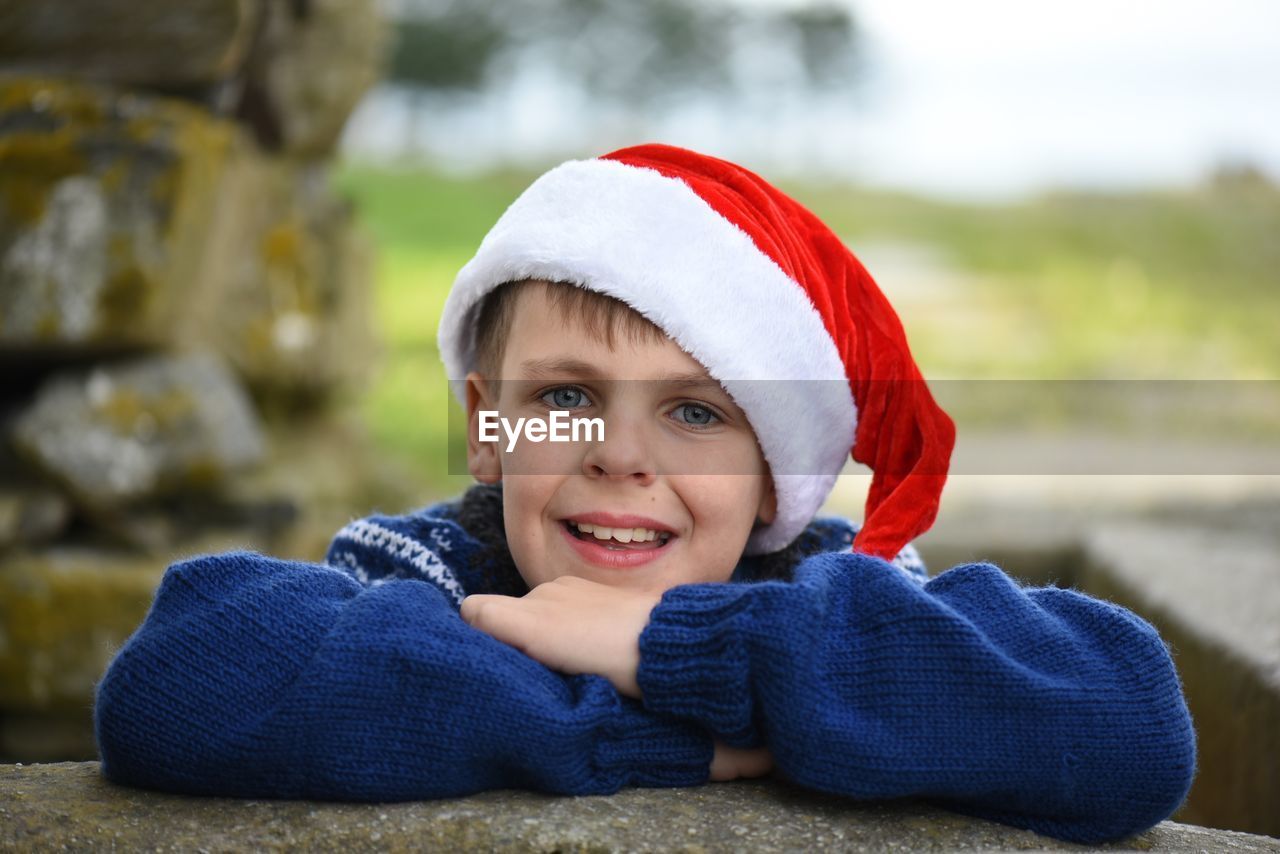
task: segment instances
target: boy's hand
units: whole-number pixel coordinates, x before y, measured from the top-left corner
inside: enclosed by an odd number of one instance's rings
[[[727,781],[739,778],[751,778],[763,776],[773,770],[773,758],[769,750],[763,747],[751,749],[730,747],[715,740],[714,747],[714,755],[710,769],[710,780],[714,782]]]
[[[556,671],[572,674],[591,673],[606,677],[622,695],[641,698],[636,676],[639,660],[639,636],[647,625],[650,613],[661,599],[661,594],[617,588],[569,575],[539,585],[522,597],[475,595],[466,597],[461,604],[461,617],[470,625],[518,649]]]

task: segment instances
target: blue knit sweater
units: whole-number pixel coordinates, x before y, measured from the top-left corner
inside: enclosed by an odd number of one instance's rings
[[[893,562],[845,552],[857,528],[843,519],[818,519],[782,554],[742,559],[731,583],[680,586],[666,593],[641,637],[638,679],[644,703],[621,696],[601,676],[563,676],[465,624],[457,611],[466,593],[524,591],[493,515],[493,488],[474,487],[464,498],[401,516],[370,516],[339,531],[323,564],[284,561],[245,551],[198,557],[170,566],[144,623],[118,653],[99,686],[95,714],[103,774],[114,781],[196,794],[382,801],[459,796],[495,788],[527,788],[566,794],[602,794],[627,786],[685,786],[707,782],[714,736],[736,746],[768,745],[779,777],[810,788],[860,798],[923,797],[972,814],[1071,840],[1097,842],[1137,833],[1168,816],[1185,797],[1194,771],[1195,737],[1173,665],[1154,629],[1128,611],[1068,589],[1023,589],[990,563],[963,564],[928,580],[910,547]]]

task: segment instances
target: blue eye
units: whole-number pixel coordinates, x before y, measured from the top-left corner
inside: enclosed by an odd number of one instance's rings
[[[556,388],[548,391],[541,396],[542,400],[554,409],[571,409],[589,403],[585,395],[580,389],[570,386]]]
[[[686,403],[677,407],[675,411],[686,411],[686,419],[680,419],[682,423],[694,427],[706,427],[720,419],[707,407],[691,403]]]

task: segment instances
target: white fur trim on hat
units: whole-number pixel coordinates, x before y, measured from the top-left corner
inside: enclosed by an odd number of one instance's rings
[[[755,530],[747,545],[747,554],[774,552],[791,542],[809,523],[829,493],[852,448],[856,425],[856,410],[842,360],[819,315],[804,291],[740,229],[713,209],[686,183],[651,170],[608,160],[583,160],[566,162],[541,176],[511,205],[485,237],[473,259],[460,270],[444,307],[438,337],[442,360],[456,396],[465,405],[464,377],[475,365],[475,312],[483,296],[503,283],[529,278],[569,282],[619,298],[658,326],[717,379],[748,418],[773,473],[779,508],[773,524]]]

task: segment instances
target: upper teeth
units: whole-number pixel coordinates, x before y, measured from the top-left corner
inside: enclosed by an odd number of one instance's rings
[[[581,532],[585,534],[591,534],[596,538],[602,540],[613,539],[622,543],[651,541],[660,536],[667,537],[667,533],[645,528],[613,528],[582,523],[571,523]]]

